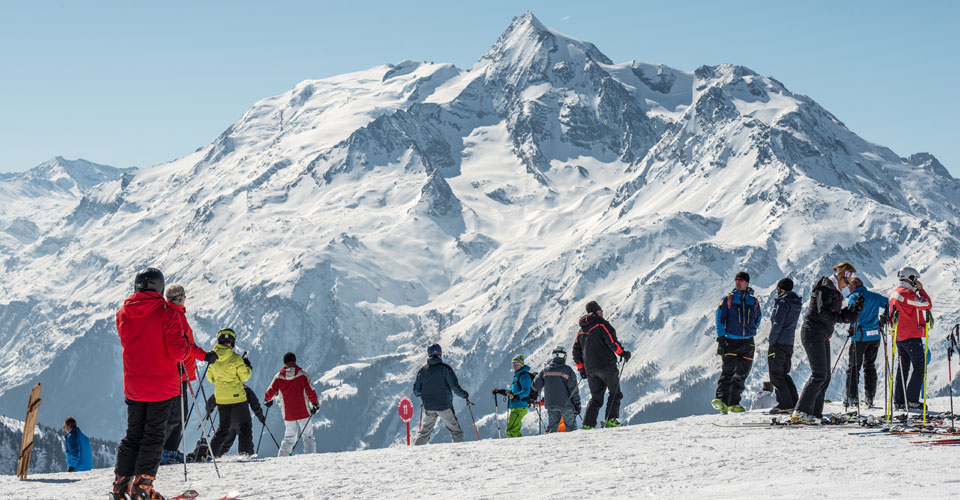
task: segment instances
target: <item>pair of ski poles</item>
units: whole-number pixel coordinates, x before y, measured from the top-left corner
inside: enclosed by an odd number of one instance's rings
[[[275,444],[279,450],[280,445],[277,441],[275,437],[270,429],[266,427],[266,421],[269,415],[269,412],[272,406],[272,405],[267,407],[267,410],[264,416],[264,421],[262,424],[261,432],[259,436],[255,452],[259,457],[259,450],[264,430],[266,430]]]

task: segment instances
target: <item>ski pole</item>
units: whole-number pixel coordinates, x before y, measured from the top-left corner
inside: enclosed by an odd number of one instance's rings
[[[885,389],[884,400],[885,420],[889,424],[890,416],[889,406],[887,406],[889,369],[888,349],[886,335],[886,311],[884,311],[884,315],[881,320],[881,324],[879,330],[883,342],[884,352],[884,391]]]
[[[270,408],[271,410],[272,405],[267,407],[268,408],[265,414],[264,418],[264,422],[262,422],[262,427],[261,432],[259,436],[255,452],[259,457],[259,449],[264,431],[265,427],[265,422],[269,414]]]
[[[306,423],[300,431],[296,440],[288,456],[292,456],[297,445],[299,443],[303,433],[307,428],[310,424],[311,419],[312,421],[313,413],[308,418]],[[298,426],[299,428],[299,423]]]
[[[957,342],[956,338],[957,332],[960,328],[960,323],[954,326],[954,332],[949,336],[948,351],[948,379],[950,399],[951,425],[951,431],[955,432],[955,419],[953,401],[953,392],[952,388],[953,384],[952,369],[952,356],[957,346]]]
[[[480,438],[478,430],[471,406],[474,404],[469,401],[470,400],[466,400],[467,407],[471,416],[472,421],[474,426],[478,442]]]
[[[930,326],[933,321],[933,317],[929,309],[926,312],[924,348],[925,348],[924,357],[923,392],[924,395],[923,408],[923,414],[922,421],[924,426],[926,426],[927,404],[927,359],[929,356],[929,332]]]
[[[493,396],[495,401],[495,412],[498,434],[498,439],[502,438],[499,416],[498,401],[497,394],[493,392]]]
[[[207,364],[204,369],[203,373],[200,378],[197,379],[198,383],[198,387],[202,387],[203,381],[205,380],[205,376],[210,365],[211,364]],[[192,406],[194,402],[191,402],[191,406],[187,413],[187,417],[188,421],[191,416],[192,416],[193,410]],[[188,383],[188,387],[192,395],[194,392],[193,386]],[[186,426],[187,422],[183,425]]]
[[[179,401],[180,399],[181,419],[180,425],[181,439],[181,453],[183,456],[184,478],[185,482],[187,482],[186,450],[185,445],[186,442],[185,435],[186,405],[185,394],[183,389],[185,385],[189,385],[189,381],[182,381],[180,385],[180,394]],[[182,373],[184,370],[182,360],[179,364]]]
[[[890,324],[892,328],[891,341],[890,363],[891,367],[890,372],[890,392],[888,396],[888,404],[890,408],[891,418],[894,410],[895,377],[895,371],[897,367],[894,364],[896,360],[898,310],[894,307],[890,314]]]
[[[200,414],[200,410],[197,401],[197,395],[191,391],[193,399],[193,407],[197,413],[200,421],[201,437],[205,443],[212,462],[213,462],[218,479],[222,478],[221,477],[211,444],[211,439],[206,438],[208,435],[204,425],[204,417]],[[213,430],[211,426],[211,431]]]
[[[423,409],[423,405],[421,402],[421,409],[419,421],[418,426],[418,431],[422,430],[422,420],[424,408]]]
[[[834,372],[836,368],[843,356],[842,355],[843,352],[847,343],[850,339],[849,335],[845,341],[840,351],[841,354],[838,357],[831,371],[830,376],[827,380],[832,380],[832,377]]]

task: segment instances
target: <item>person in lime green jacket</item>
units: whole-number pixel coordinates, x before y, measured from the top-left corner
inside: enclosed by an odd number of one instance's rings
[[[240,455],[254,455],[252,435],[252,421],[248,406],[246,392],[243,385],[252,376],[252,366],[245,352],[242,357],[234,351],[236,335],[232,329],[223,329],[218,334],[218,343],[213,350],[219,357],[216,363],[209,365],[206,377],[214,386],[214,392],[219,411],[219,426],[210,444],[212,449],[225,453],[221,448],[230,433],[232,422],[237,422],[239,441],[238,450]]]

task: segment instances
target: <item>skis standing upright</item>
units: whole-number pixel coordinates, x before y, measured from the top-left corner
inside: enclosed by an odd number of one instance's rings
[[[28,406],[24,424],[24,428],[19,456],[17,464],[17,477],[21,480],[25,480],[28,472],[32,450],[34,443],[34,434],[37,417],[38,408],[41,403],[40,393],[42,384],[38,383],[31,391],[28,402]]]

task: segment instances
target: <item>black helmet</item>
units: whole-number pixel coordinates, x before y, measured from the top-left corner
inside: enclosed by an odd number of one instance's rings
[[[153,291],[162,295],[165,287],[164,278],[163,274],[159,269],[150,267],[139,271],[135,279],[134,292]]]
[[[226,345],[228,342],[231,347],[235,346],[236,340],[236,335],[233,330],[228,328],[224,328],[218,332],[218,336],[217,338],[218,344]]]

